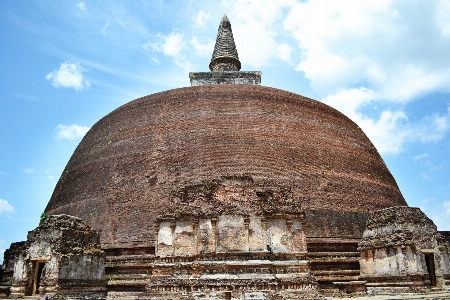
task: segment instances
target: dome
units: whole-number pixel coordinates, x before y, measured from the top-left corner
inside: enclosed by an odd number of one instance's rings
[[[293,204],[305,211],[308,223],[307,235],[319,237],[345,235],[361,237],[364,225],[352,230],[352,220],[365,219],[369,212],[390,207],[407,205],[394,179],[373,144],[355,123],[338,111],[320,102],[282,90],[256,85],[222,85],[218,84],[175,89],[143,97],[125,104],[98,121],[85,136],[73,154],[57,184],[45,211],[50,214],[66,214],[78,217],[99,231],[102,243],[142,241],[154,242],[156,219],[169,204],[171,193],[182,188],[225,176],[250,175],[256,186],[275,187],[289,187]]]

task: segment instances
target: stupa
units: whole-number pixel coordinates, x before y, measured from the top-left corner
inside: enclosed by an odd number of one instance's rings
[[[358,125],[338,111],[318,101],[278,89],[261,86],[261,71],[243,72],[228,18],[224,16],[220,23],[209,72],[190,72],[191,87],[171,90],[143,97],[125,104],[98,121],[83,138],[64,170],[47,205],[42,223],[33,233],[27,243],[16,247],[16,271],[9,273],[16,295],[47,292],[46,285],[51,268],[44,264],[57,254],[49,250],[45,257],[34,258],[29,249],[44,246],[38,238],[46,235],[52,219],[64,221],[69,231],[81,228],[90,234],[95,229],[99,235],[99,245],[105,256],[104,277],[107,298],[122,297],[129,299],[176,299],[183,297],[198,299],[238,299],[319,298],[325,295],[428,291],[433,287],[447,289],[449,276],[448,243],[435,226],[420,210],[408,207],[394,179],[376,149]],[[105,289],[96,278],[95,297]],[[39,277],[16,275],[23,268]],[[78,259],[91,259],[87,247]],[[101,251],[96,248],[96,262],[101,260]],[[85,288],[83,298],[90,293]]]

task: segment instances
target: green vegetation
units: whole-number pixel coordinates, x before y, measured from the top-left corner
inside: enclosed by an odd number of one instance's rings
[[[43,221],[48,217],[46,213],[44,212],[42,213],[41,213],[40,217],[40,221]]]

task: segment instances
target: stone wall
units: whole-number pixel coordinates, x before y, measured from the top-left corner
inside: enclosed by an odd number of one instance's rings
[[[257,85],[261,84],[261,72],[257,71],[215,71],[213,72],[190,72],[189,74],[191,86],[195,86],[217,84],[248,84]]]
[[[20,248],[25,244],[24,240],[23,242],[18,242],[12,243],[8,249],[4,253],[4,258],[3,263],[1,266],[0,287],[0,298],[9,296],[10,292],[10,288],[12,283],[14,268],[14,262],[16,254],[20,251]]]
[[[273,253],[291,253],[306,252],[305,225],[305,216],[301,208],[293,203],[289,187],[280,187],[272,189],[263,189],[255,185],[251,176],[245,175],[238,176],[227,176],[203,182],[204,183],[188,186],[171,193],[171,202],[159,217],[160,222],[157,231],[157,245],[156,250],[157,256],[188,256],[206,253],[221,253],[245,251],[269,251]]]
[[[436,236],[437,243],[437,247],[435,248],[434,257],[435,261],[436,277],[436,286],[441,287],[446,290],[450,290],[450,246],[447,238],[439,233]]]
[[[300,207],[293,205],[292,195],[288,187],[280,187],[272,189],[261,189],[254,185],[253,179],[247,175],[227,176],[193,185],[172,192],[170,203],[159,217],[156,242],[156,254],[152,276],[146,288],[148,294],[159,299],[167,299],[185,294],[200,300],[208,293],[219,299],[225,298],[227,293],[250,294],[259,291],[269,299],[271,295],[282,291],[305,296],[318,294],[319,288],[315,278],[311,275],[309,262],[307,258],[306,238],[304,232],[306,226],[305,217]]]
[[[306,253],[306,245],[305,236],[303,232],[302,220],[300,217],[287,219],[282,217],[264,218],[253,215],[246,217],[235,215],[221,215],[214,219],[201,219],[166,221],[161,222],[158,234],[156,255],[161,257],[174,256],[191,256],[199,254],[211,253],[215,253],[268,251],[272,253]]]
[[[373,212],[369,219],[358,249],[361,255],[360,264],[361,271],[360,280],[368,280],[367,289],[379,292],[406,292],[427,291],[432,285],[443,288],[448,274],[448,245],[443,238],[439,239],[435,225],[419,208],[403,207],[394,207]]]
[[[101,250],[98,233],[79,219],[68,215],[48,216],[40,222],[39,226],[28,234],[26,243],[20,249],[16,255],[14,263],[14,272],[11,290],[11,297],[16,298],[34,294],[47,295],[55,299],[61,297],[68,299],[101,299],[106,297],[105,278],[105,253]]]

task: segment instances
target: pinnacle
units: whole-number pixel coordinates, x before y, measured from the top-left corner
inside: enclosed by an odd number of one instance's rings
[[[217,37],[215,46],[211,61],[209,67],[211,71],[239,71],[241,67],[232,32],[231,24],[228,18],[225,13],[219,25]]]

